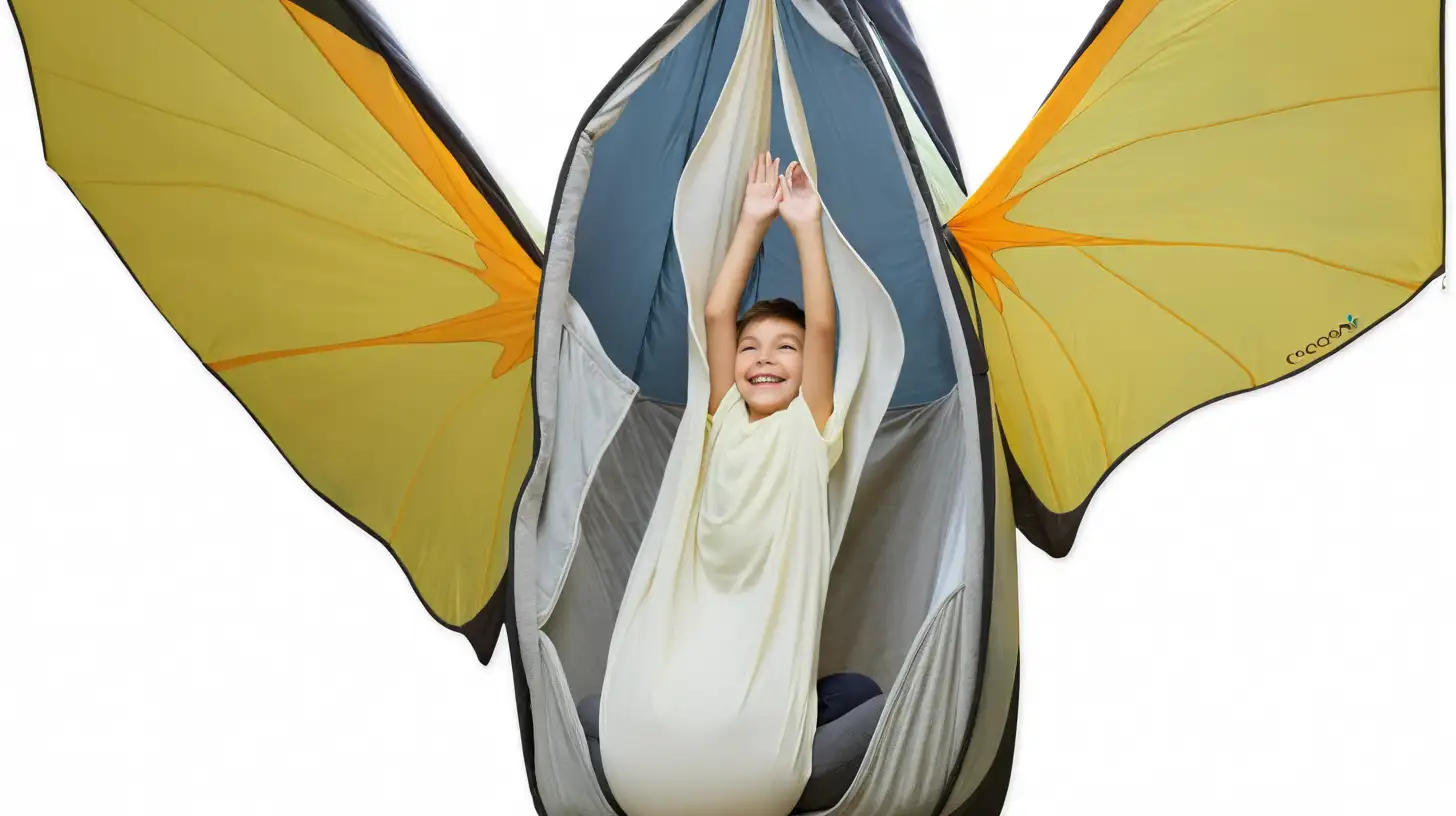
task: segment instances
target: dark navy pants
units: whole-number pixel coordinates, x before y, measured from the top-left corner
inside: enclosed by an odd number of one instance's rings
[[[882,693],[875,681],[867,676],[855,673],[830,674],[817,682],[818,702],[817,726],[822,726],[839,718],[866,702]]]

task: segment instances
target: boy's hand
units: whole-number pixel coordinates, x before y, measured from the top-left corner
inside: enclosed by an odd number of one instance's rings
[[[798,162],[794,161],[790,163],[785,173],[780,179],[780,201],[778,205],[778,212],[792,232],[796,234],[803,228],[816,229],[820,227],[821,201],[806,172]]]
[[[772,158],[768,151],[755,158],[749,172],[741,213],[740,224],[762,230],[766,230],[768,226],[778,214],[782,197],[781,178],[778,174],[779,160]]]

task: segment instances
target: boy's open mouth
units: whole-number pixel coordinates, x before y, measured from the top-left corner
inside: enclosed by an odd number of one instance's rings
[[[775,375],[765,374],[760,374],[749,378],[749,383],[754,386],[770,386],[784,383],[786,379]]]

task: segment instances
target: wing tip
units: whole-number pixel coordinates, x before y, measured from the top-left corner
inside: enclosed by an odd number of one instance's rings
[[[475,617],[457,629],[467,640],[474,650],[477,658],[481,665],[488,666],[497,648],[506,616],[507,592],[503,591],[508,583],[504,581],[490,600]]]
[[[1001,437],[1003,452],[1007,462],[1014,521],[1016,526],[1031,543],[1053,558],[1061,559],[1070,554],[1091,496],[1071,511],[1060,513],[1053,511],[1044,504],[1026,480],[1013,454],[1003,430]]]

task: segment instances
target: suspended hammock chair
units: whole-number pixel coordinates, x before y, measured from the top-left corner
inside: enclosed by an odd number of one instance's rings
[[[1016,528],[1049,554],[1066,555],[1094,491],[1131,450],[1195,407],[1280,380],[1327,358],[1406,303],[1444,268],[1442,4],[1436,0],[1113,0],[1019,141],[988,178],[968,187],[925,63],[896,0],[690,0],[609,81],[574,133],[545,233],[529,224],[364,0],[10,0],[27,49],[48,162],[76,194],[152,301],[311,487],[395,555],[431,616],[468,637],[484,664],[507,632],[529,783],[542,816],[614,816],[618,811],[593,733],[616,625],[656,507],[682,482],[684,439],[700,438],[704,401],[693,328],[741,198],[744,158],[764,149],[807,166],[822,197],[843,342],[836,382],[850,389],[844,455],[829,484],[837,546],[817,658],[818,674],[866,674],[884,692],[834,732],[816,735],[814,768],[796,810],[840,816],[986,816],[1000,812],[1008,784],[1017,708]],[[793,240],[777,225],[768,234],[743,299],[802,298]],[[889,360],[864,377],[854,359]]]

